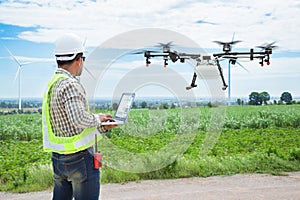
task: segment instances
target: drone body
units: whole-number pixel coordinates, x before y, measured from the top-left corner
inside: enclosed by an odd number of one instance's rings
[[[197,61],[197,65],[205,64],[216,65],[218,68],[219,74],[221,78],[223,85],[222,89],[225,90],[228,86],[225,81],[220,63],[219,64],[219,59],[229,59],[229,63],[235,65],[239,58],[247,58],[251,61],[255,59],[259,59],[260,60],[259,64],[263,67],[265,62],[268,66],[270,63],[270,56],[272,53],[272,49],[276,47],[274,42],[265,45],[257,46],[262,51],[255,51],[252,47],[249,51],[241,52],[232,52],[232,45],[233,45],[242,41],[237,40],[237,41],[228,42],[214,41],[216,43],[223,46],[223,52],[219,53],[215,53],[211,56],[207,55],[195,54],[179,52],[171,49],[171,46],[173,46],[172,42],[165,43],[160,43],[155,47],[162,47],[162,52],[152,51],[144,51],[144,56],[146,59],[146,66],[149,66],[151,63],[150,59],[154,57],[162,57],[164,61],[164,66],[165,68],[168,64],[169,59],[174,63],[178,61],[178,60],[182,63],[189,59]],[[186,87],[187,91],[188,90],[198,86],[195,83],[197,76],[198,75],[194,72],[192,81],[191,85]]]

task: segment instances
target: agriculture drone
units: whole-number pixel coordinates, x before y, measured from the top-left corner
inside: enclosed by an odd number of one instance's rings
[[[247,58],[251,61],[255,59],[259,59],[260,60],[259,64],[263,67],[265,62],[268,66],[270,63],[270,57],[273,48],[278,46],[274,46],[275,42],[268,44],[255,47],[259,49],[260,47],[261,51],[256,51],[252,48],[246,52],[235,52],[231,51],[234,44],[242,42],[238,40],[237,41],[225,42],[217,41],[213,41],[216,43],[223,46],[223,53],[215,53],[211,55],[206,55],[186,53],[176,51],[171,49],[172,45],[172,42],[165,43],[159,43],[158,47],[162,47],[162,52],[156,51],[148,51],[148,50],[141,52],[137,52],[134,54],[139,54],[143,53],[146,60],[146,66],[149,66],[151,63],[150,59],[154,57],[162,57],[164,61],[164,66],[165,68],[168,64],[169,59],[174,63],[179,60],[182,64],[187,60],[191,59],[196,61],[198,65],[202,64],[217,65],[220,77],[221,77],[223,85],[222,89],[225,90],[228,86],[225,81],[220,63],[219,64],[220,59],[229,59],[229,64],[236,64],[239,58]],[[196,72],[194,72],[192,82],[186,89],[188,90],[198,86],[195,83],[197,76]]]

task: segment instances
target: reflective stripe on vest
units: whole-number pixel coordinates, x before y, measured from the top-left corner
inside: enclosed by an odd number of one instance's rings
[[[95,140],[95,134],[99,135],[97,127],[93,127],[84,129],[80,134],[69,137],[63,137],[55,136],[52,130],[50,119],[50,111],[49,107],[48,98],[51,87],[55,84],[61,79],[66,78],[70,78],[66,75],[62,74],[55,74],[51,80],[48,84],[47,90],[44,96],[43,104],[42,109],[42,115],[43,137],[43,145],[44,151],[50,152],[65,153],[74,153],[86,149],[94,144]],[[102,135],[99,136],[101,137],[97,137],[97,142],[102,139]]]

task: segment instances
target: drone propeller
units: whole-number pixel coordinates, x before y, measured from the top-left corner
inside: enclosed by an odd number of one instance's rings
[[[272,51],[273,49],[279,47],[273,44],[275,44],[275,40],[274,42],[267,44],[259,46],[255,46],[258,48],[261,48],[261,50],[266,52],[268,58],[269,53],[270,54],[272,54]],[[265,61],[268,63],[269,63],[269,58]]]
[[[226,42],[216,41],[212,41],[218,44],[223,46],[223,51],[227,53],[231,51],[231,46],[237,43],[241,42],[243,41],[237,40],[236,41]]]
[[[171,41],[167,43],[157,43],[159,44],[155,46],[158,47],[164,47],[162,48],[166,47],[164,48],[170,48],[170,47],[175,45],[171,44],[174,42],[172,41]]]
[[[238,40],[236,41],[227,42],[217,41],[212,41],[220,45],[233,45],[237,43],[242,42],[243,41]]]
[[[174,42],[172,41],[171,41],[167,43],[157,43],[159,44],[154,47],[162,47],[164,53],[169,52],[171,47],[175,45],[171,44]]]
[[[270,50],[274,48],[275,48],[279,47],[273,44],[277,43],[275,41],[273,42],[268,44],[260,45],[262,46],[257,46],[255,47],[260,48],[264,50]]]

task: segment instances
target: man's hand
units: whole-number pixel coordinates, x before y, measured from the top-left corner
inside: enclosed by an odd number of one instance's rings
[[[101,122],[110,121],[114,121],[114,120],[110,114],[108,112],[107,114],[99,113],[98,115],[100,119]]]
[[[111,121],[113,122],[114,120],[110,114],[108,112],[107,114],[99,113],[98,115],[101,122]],[[103,127],[107,130],[108,130],[117,126],[119,125],[115,124],[113,125],[103,125]]]

